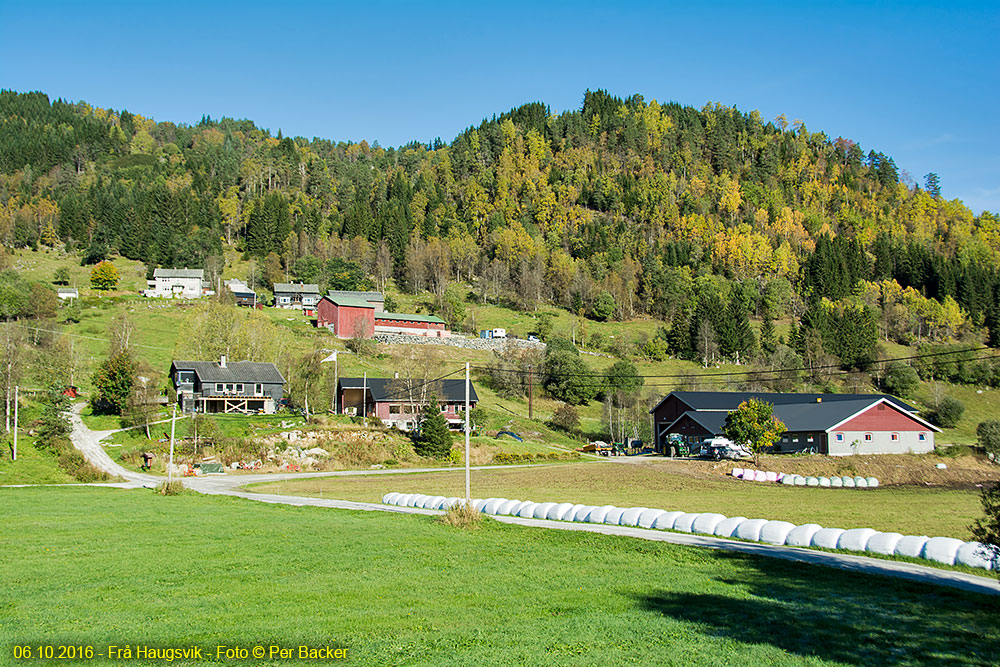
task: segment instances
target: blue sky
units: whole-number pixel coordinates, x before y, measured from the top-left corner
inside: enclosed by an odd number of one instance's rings
[[[1000,211],[1000,136],[995,123],[1000,95],[1000,59],[997,55],[1000,3],[709,3],[475,2],[235,3],[50,2],[45,4],[0,0],[0,89],[34,90],[103,107],[124,108],[160,120],[195,123],[204,115],[249,118],[273,132],[338,140],[376,140],[385,147],[439,136],[448,141],[468,125],[528,101],[543,101],[558,111],[578,108],[587,88],[697,106],[712,101],[804,121],[810,130],[850,138],[891,156],[920,183],[929,170],[940,174],[944,197],[961,199],[974,210]]]

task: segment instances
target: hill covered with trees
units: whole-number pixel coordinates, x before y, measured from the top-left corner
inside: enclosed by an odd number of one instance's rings
[[[221,271],[223,246],[232,245],[256,262],[255,277],[266,284],[288,276],[328,287],[384,286],[391,277],[406,292],[431,291],[437,311],[460,329],[470,284],[477,300],[533,310],[540,304],[557,304],[578,316],[601,320],[649,316],[663,321],[659,335],[642,350],[652,358],[668,354],[702,361],[755,359],[778,367],[839,365],[862,369],[877,353],[878,340],[907,344],[959,341],[997,345],[1000,334],[1000,218],[991,212],[976,216],[958,200],[944,200],[934,173],[919,187],[885,154],[787,122],[714,104],[699,109],[587,91],[580,109],[554,115],[544,103],[530,103],[471,127],[452,140],[385,148],[372,144],[274,136],[247,120],[209,119],[190,127],[32,93],[0,92],[0,240],[5,248],[59,246],[80,250],[88,263],[114,253],[153,266],[205,266],[211,274]],[[788,339],[776,336],[773,320],[792,319]],[[760,318],[759,335],[749,319]]]

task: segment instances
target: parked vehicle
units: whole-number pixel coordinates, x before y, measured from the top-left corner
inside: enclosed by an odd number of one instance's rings
[[[726,438],[712,438],[703,441],[700,454],[701,457],[716,460],[729,459],[736,460],[746,458],[752,458],[752,454],[746,446],[734,443],[730,440]]]

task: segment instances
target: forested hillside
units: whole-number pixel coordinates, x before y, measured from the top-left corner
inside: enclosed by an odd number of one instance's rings
[[[383,286],[391,278],[405,291],[432,291],[437,311],[461,329],[469,283],[477,300],[531,310],[547,302],[599,321],[649,316],[663,320],[660,335],[643,350],[650,358],[671,354],[703,361],[760,359],[780,367],[800,363],[861,368],[876,355],[878,340],[907,344],[954,341],[998,343],[1000,218],[943,198],[933,173],[919,186],[900,173],[890,157],[846,139],[809,131],[805,126],[717,105],[695,108],[587,91],[581,109],[553,115],[543,103],[528,104],[463,131],[451,142],[414,143],[398,148],[273,136],[250,121],[206,118],[192,127],[30,93],[0,92],[0,239],[6,248],[57,246],[80,249],[86,263],[115,253],[154,266],[203,266],[218,274],[225,243],[255,260],[254,277],[265,284],[288,276],[330,287]],[[793,317],[788,339],[778,339],[772,321]],[[748,323],[761,318],[760,334]]]

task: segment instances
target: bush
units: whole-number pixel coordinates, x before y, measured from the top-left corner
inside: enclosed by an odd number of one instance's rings
[[[933,414],[933,420],[940,426],[946,428],[954,428],[960,420],[964,412],[964,404],[960,401],[952,397],[945,397],[940,403],[937,409]]]
[[[156,488],[156,492],[161,495],[179,495],[184,493],[185,489],[182,482],[177,480],[169,482],[163,482]]]
[[[355,337],[350,339],[346,343],[346,347],[352,352],[361,356],[373,357],[377,352],[377,344],[370,338]]]
[[[89,483],[105,481],[112,479],[107,473],[95,467],[87,461],[79,450],[75,449],[66,438],[57,438],[52,441],[51,446],[57,453],[57,465],[65,472],[82,483]]]
[[[983,447],[987,453],[992,454],[996,457],[1000,457],[1000,421],[996,420],[988,420],[978,424],[976,431],[979,445]]]
[[[910,366],[900,362],[892,362],[888,367],[883,383],[883,389],[889,393],[897,396],[904,397],[909,395],[916,389],[919,384],[919,377],[917,371]]]
[[[550,422],[552,426],[568,433],[576,433],[579,427],[580,421],[578,411],[572,406],[566,403],[562,403],[555,411]]]
[[[613,296],[608,291],[602,291],[595,300],[591,308],[590,315],[592,319],[600,321],[607,321],[613,316],[615,308],[615,304]]]
[[[119,281],[119,275],[116,267],[108,261],[101,261],[91,270],[90,279],[91,284],[95,289],[104,291],[116,289]]]
[[[457,528],[474,529],[479,528],[483,520],[483,516],[481,512],[475,510],[471,505],[467,506],[463,501],[454,505],[445,512],[439,519],[441,523]]]

